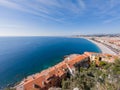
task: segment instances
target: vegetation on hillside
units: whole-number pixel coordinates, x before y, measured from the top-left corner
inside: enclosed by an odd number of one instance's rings
[[[75,88],[79,88],[79,89],[80,90],[120,90],[120,59],[117,60],[116,59],[114,63],[109,63],[102,61],[100,62],[99,66],[96,66],[95,62],[92,62],[89,67],[86,68],[82,67],[77,67],[76,70],[74,78],[73,76],[71,76],[69,77],[64,79],[61,84],[62,88],[62,89],[63,90],[73,90]],[[14,90],[16,89],[5,88],[7,89],[3,89],[6,90]],[[52,90],[57,90],[56,88]],[[61,89],[58,89],[59,90],[61,90]],[[77,89],[75,89],[76,90],[79,90]]]
[[[115,60],[115,63],[109,63],[101,61],[100,64],[100,66],[99,67],[95,65],[95,63],[94,62],[90,64],[90,67],[88,68],[79,67],[79,70],[78,68],[75,76],[75,77],[70,76],[72,77],[66,79],[62,81],[62,90],[73,90],[75,88],[79,88],[79,90],[120,90],[120,60]]]

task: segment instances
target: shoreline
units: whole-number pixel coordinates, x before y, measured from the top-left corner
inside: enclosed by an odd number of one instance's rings
[[[38,88],[41,90],[47,90],[52,87],[54,88],[55,87],[60,87],[61,89],[61,84],[63,79],[67,78],[67,74],[69,73],[69,75],[73,76],[75,75],[76,65],[79,67],[81,66],[85,67],[89,67],[88,62],[92,62],[93,60],[97,61],[96,60],[98,61],[94,63],[97,65],[99,65],[99,63],[101,60],[106,62],[113,63],[116,57],[112,55],[110,56],[109,57],[107,53],[107,55],[102,53],[86,52],[82,53],[84,54],[74,54],[67,56],[69,57],[63,58],[65,59],[61,62],[55,65],[50,68],[44,70],[39,73],[32,75],[23,80],[17,85],[14,88],[17,90],[29,90],[33,88],[33,89],[38,90]],[[36,87],[32,87],[35,85],[39,86],[37,87],[39,88]],[[94,59],[97,58],[99,59]]]
[[[106,46],[101,43],[95,41],[88,38],[82,37],[83,38],[93,43],[99,47],[102,53],[106,53],[114,55],[118,55],[116,53]]]

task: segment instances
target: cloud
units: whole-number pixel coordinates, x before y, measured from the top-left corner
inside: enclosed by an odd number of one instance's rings
[[[82,1],[84,0],[77,0],[80,7],[84,9],[86,8],[86,6],[84,2]]]
[[[0,0],[0,5],[3,6],[10,8],[17,9],[21,9],[21,7],[17,4],[11,1],[7,0]]]
[[[4,6],[5,7],[14,9],[25,12],[26,13],[28,13],[39,16],[40,17],[42,17],[46,19],[52,19],[50,20],[60,21],[72,16],[74,17],[80,14],[85,8],[86,7],[84,2],[82,1],[84,0],[73,0],[76,2],[74,2],[71,0],[36,0],[32,1],[26,0],[27,1],[23,0],[0,0],[0,6]]]
[[[120,14],[120,10],[119,5],[120,7],[120,1],[118,0],[94,0],[94,1],[89,3],[90,8],[89,6],[89,8],[93,9],[91,10],[92,14],[92,16],[97,17],[98,20],[105,24],[114,22],[115,21],[119,20]]]
[[[103,20],[104,24],[106,22],[114,21],[118,18],[115,18],[120,16],[120,11],[119,7],[120,5],[120,1],[116,0],[95,0],[91,1],[83,0],[0,0],[0,6],[9,8],[21,11],[25,13],[26,13],[38,16],[40,18],[45,19],[43,20],[48,20],[48,19],[52,21],[61,22],[63,23],[68,20],[72,19],[76,19],[80,17],[86,13],[89,15],[87,16],[91,15],[92,17],[96,17],[102,20]]]
[[[106,24],[109,23],[113,22],[119,20],[120,20],[120,17],[114,17],[116,18],[107,19],[109,20],[104,20],[103,24],[104,23]]]

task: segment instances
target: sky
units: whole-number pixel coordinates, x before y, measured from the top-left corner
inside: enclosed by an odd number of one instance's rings
[[[120,33],[120,0],[0,0],[0,36],[59,36],[70,35],[89,34],[93,34],[116,33]]]

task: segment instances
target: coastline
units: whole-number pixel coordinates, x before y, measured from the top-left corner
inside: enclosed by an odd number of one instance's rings
[[[74,68],[81,67],[86,67],[88,68],[91,61],[95,60],[95,64],[98,66],[99,66],[101,61],[104,61],[109,63],[113,63],[115,60],[116,56],[112,55],[109,56],[107,53],[107,55],[102,53],[86,52],[82,53],[84,54],[72,54],[68,56],[61,62],[47,69],[42,71],[42,72],[32,75],[28,77],[22,81],[17,85],[14,88],[17,90],[28,90],[32,89],[36,90],[40,89],[38,90],[57,90],[55,89],[49,89],[52,88],[57,87],[62,89],[61,86],[62,80],[68,77],[68,72],[69,74],[69,75],[74,77],[75,73],[76,75],[75,71],[76,69]]]
[[[88,38],[82,37],[85,39],[93,43],[99,47],[101,49],[102,53],[113,54],[111,55],[116,55],[116,53],[109,48],[104,45],[101,43],[96,42]]]

